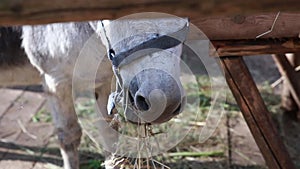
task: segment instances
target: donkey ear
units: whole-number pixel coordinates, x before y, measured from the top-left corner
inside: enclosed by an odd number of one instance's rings
[[[96,33],[97,31],[97,26],[98,22],[101,22],[99,21],[89,21],[89,24]]]
[[[108,48],[109,48],[109,46],[108,42],[106,38],[105,28],[109,23],[111,21],[107,20],[100,20],[96,21],[90,21],[89,23],[91,27],[95,32],[101,39],[102,43]]]
[[[106,23],[103,19],[103,21],[99,20],[97,21],[90,21],[89,23],[91,27],[96,33],[97,35],[101,37],[102,31],[103,31],[102,28],[103,30],[102,22],[104,25],[104,21]]]

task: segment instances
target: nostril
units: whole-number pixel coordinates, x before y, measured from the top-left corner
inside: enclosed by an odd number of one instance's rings
[[[135,101],[136,101],[136,105],[139,110],[144,111],[148,111],[150,107],[148,100],[144,97],[140,95],[137,95]]]
[[[182,105],[180,103],[179,105],[173,113],[173,115],[178,115],[181,111],[181,107]]]

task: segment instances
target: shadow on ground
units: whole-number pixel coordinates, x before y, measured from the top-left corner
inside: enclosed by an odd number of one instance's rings
[[[62,167],[63,163],[61,158],[59,148],[46,148],[40,147],[24,146],[12,143],[0,142],[0,157],[2,157],[2,160],[23,161],[37,162],[41,163],[50,164],[60,167]],[[216,161],[212,159],[212,161],[204,161],[204,162],[196,160],[194,161],[182,158],[184,159],[179,159],[173,163],[167,163],[167,165],[173,169],[221,169],[228,168],[227,161],[225,160]],[[103,155],[96,153],[85,151],[80,151],[80,157],[81,165],[83,169],[97,169],[86,163],[91,160],[96,160],[103,161],[104,159]],[[233,169],[264,169],[259,166],[243,166],[235,165],[230,168]],[[9,150],[7,151],[1,151],[1,149]],[[99,167],[102,168],[104,167]]]
[[[42,163],[49,163],[61,167],[63,164],[59,148],[51,148],[39,147],[25,146],[17,144],[12,143],[2,142],[0,140],[0,154],[1,160],[23,161],[37,162]],[[98,159],[98,160],[103,162],[104,158],[101,154],[85,151],[80,151],[80,160],[81,162],[85,162],[91,159]],[[1,150],[5,149],[5,151]]]

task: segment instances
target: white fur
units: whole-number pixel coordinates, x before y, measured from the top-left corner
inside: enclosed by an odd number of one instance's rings
[[[60,24],[55,24],[31,26],[23,26],[23,40],[22,44],[29,59],[32,65],[39,70],[45,84],[45,90],[48,94],[48,98],[61,147],[65,169],[74,169],[78,168],[78,153],[77,149],[80,140],[81,132],[73,106],[72,93],[72,78],[76,61],[86,41],[90,38],[94,31],[87,23],[70,23]],[[99,21],[90,23],[101,38],[107,49],[108,47],[107,36],[116,52],[120,52],[125,51],[149,39],[150,34],[157,33],[164,35],[177,31],[183,27],[187,21],[186,19],[172,18],[165,18],[163,19],[149,19],[145,20],[137,19],[117,20],[107,25],[104,32]],[[180,72],[179,65],[182,46],[178,45],[165,51],[156,52],[136,60],[131,63],[120,68],[120,72],[122,77],[127,85],[134,74],[146,68],[157,68],[165,71],[172,75],[178,81]],[[107,117],[106,106],[108,97],[112,73],[110,64],[106,57],[103,64],[100,67],[96,82],[102,85],[96,85],[98,93],[100,94],[99,101],[101,112]],[[21,74],[17,67],[17,74],[22,76],[11,75],[8,84],[17,84],[13,81],[22,79],[23,74],[27,74],[30,77],[26,79],[24,84],[39,83],[40,77],[36,71],[29,66]],[[130,37],[135,35],[142,35],[125,44],[127,46],[117,46],[117,44],[125,38]],[[83,77],[83,84],[78,84],[79,88],[83,88],[86,84]],[[109,131],[103,130],[103,137],[110,134]],[[87,51],[87,58],[90,55]],[[1,75],[0,82],[3,81]],[[81,78],[79,75],[75,77]],[[99,41],[94,42],[99,43]]]

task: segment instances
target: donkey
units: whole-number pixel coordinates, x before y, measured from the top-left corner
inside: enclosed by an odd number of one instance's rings
[[[126,115],[127,119],[134,123],[138,122],[151,123],[162,123],[169,120],[181,112],[184,102],[184,94],[182,86],[179,79],[180,73],[180,58],[182,51],[182,40],[176,40],[176,38],[166,38],[171,34],[180,30],[187,25],[188,20],[180,18],[166,18],[162,19],[154,18],[145,20],[137,19],[132,19],[116,20],[105,26],[102,21],[71,23],[59,23],[44,25],[26,26],[22,26],[22,45],[30,62],[38,71],[41,76],[37,76],[35,69],[26,67],[31,71],[27,71],[25,76],[32,78],[32,82],[26,84],[34,84],[41,80],[50,106],[64,164],[64,169],[79,169],[78,151],[81,135],[81,126],[79,125],[74,106],[72,92],[72,80],[75,65],[82,48],[91,36],[95,34],[99,37],[106,48],[108,52],[108,57],[103,58],[102,62],[99,67],[95,82],[95,91],[99,108],[105,122],[112,119],[111,110],[114,106],[106,106],[118,103],[109,103],[111,90],[112,76],[115,75],[121,84],[121,90],[127,93],[130,107]],[[103,127],[103,131],[101,131],[105,146],[109,148],[111,140],[118,136],[110,134],[110,129]],[[114,168],[114,165],[107,164],[105,168]],[[147,50],[152,48],[159,48],[163,50]],[[100,49],[101,44],[96,44]],[[9,69],[14,69],[12,64]],[[136,49],[144,51],[140,52]],[[18,84],[10,82],[14,85]]]

